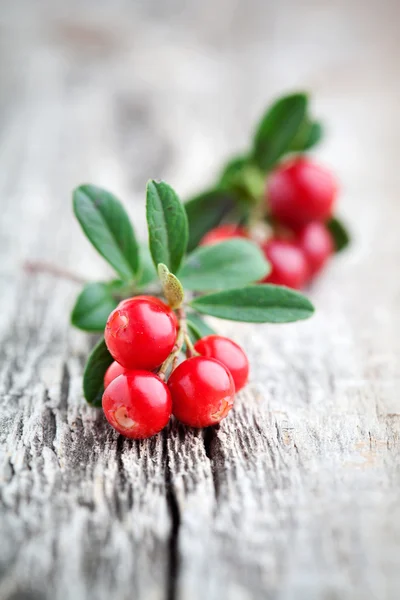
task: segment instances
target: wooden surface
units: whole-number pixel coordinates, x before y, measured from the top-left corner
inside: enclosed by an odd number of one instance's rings
[[[287,2],[247,1],[50,2],[3,1],[0,19],[0,200],[1,204],[0,389],[0,600],[157,600],[161,599],[398,600],[400,593],[400,321],[400,226],[398,4],[385,1]],[[252,383],[239,396],[235,412],[219,428],[202,433],[173,425],[157,438],[141,443],[126,442],[108,427],[101,413],[86,406],[81,393],[82,368],[92,340],[70,328],[67,315],[80,286],[45,275],[28,276],[20,269],[24,258],[50,260],[91,279],[109,276],[108,269],[83,238],[71,212],[70,190],[86,180],[109,188],[126,201],[139,232],[144,236],[144,184],[149,177],[167,179],[184,197],[211,180],[219,161],[246,144],[247,132],[268,101],[282,91],[305,87],[313,92],[315,112],[326,122],[328,137],[318,156],[336,171],[342,183],[339,211],[352,226],[355,240],[351,251],[336,260],[310,292],[318,311],[312,321],[284,326],[220,325],[220,332],[231,332],[252,357]]]

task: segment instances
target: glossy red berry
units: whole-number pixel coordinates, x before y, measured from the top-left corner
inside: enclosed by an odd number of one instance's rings
[[[331,173],[326,169],[307,158],[299,157],[288,161],[280,165],[273,171],[268,180],[266,201],[271,215],[283,223],[296,228],[315,220],[327,220],[331,215],[337,191],[337,185]]]
[[[240,346],[230,339],[219,335],[209,335],[197,341],[194,347],[197,352],[202,355],[219,361],[228,369],[231,374],[234,381],[236,393],[243,388],[247,382],[249,373],[249,362],[245,353]]]
[[[200,242],[200,246],[209,245],[213,245],[229,239],[236,238],[247,238],[248,236],[244,229],[235,224],[225,224],[227,225],[222,225],[211,230],[204,236]]]
[[[114,361],[108,368],[105,374],[104,379],[104,388],[107,388],[110,383],[117,377],[122,374],[125,373],[126,369],[119,364],[118,362]]]
[[[301,249],[294,243],[286,240],[271,239],[265,243],[262,247],[266,257],[269,261],[271,266],[271,273],[265,278],[264,282],[285,286],[295,289],[301,289],[307,282],[309,278],[309,270],[307,261],[305,256]]]
[[[299,245],[306,257],[309,266],[310,276],[316,275],[324,266],[334,251],[334,246],[332,237],[325,224],[318,222],[314,222],[307,225],[300,231],[298,239]]]
[[[176,324],[170,310],[146,298],[136,297],[121,303],[109,316],[105,330],[105,341],[109,351],[115,360],[124,367],[128,369],[141,369],[154,370],[168,357],[175,343],[176,337]]]
[[[141,299],[145,299],[156,303],[157,304],[167,312],[169,312],[175,323],[177,329],[178,329],[179,325],[177,316],[170,306],[168,305],[159,298],[154,296],[146,295],[139,295],[134,297],[137,299],[139,298]],[[133,299],[131,298],[121,301],[118,307],[119,308],[125,303]]]
[[[172,396],[173,408],[173,413],[178,420],[187,425],[195,427],[204,427],[216,424],[226,417],[233,405],[235,390],[234,382],[232,376],[223,364],[211,358],[200,356],[195,356],[184,361],[175,369],[169,379],[168,384]]]
[[[168,422],[171,414],[172,404],[171,395],[166,384],[160,380],[158,376],[147,371],[138,370],[125,373],[114,379],[106,389],[103,395],[102,404],[105,415],[108,421],[118,432],[127,437],[135,439],[141,439],[149,437],[161,431]]]

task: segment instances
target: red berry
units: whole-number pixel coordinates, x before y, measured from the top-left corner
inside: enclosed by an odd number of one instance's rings
[[[222,225],[211,230],[204,236],[200,242],[200,246],[209,245],[213,245],[229,239],[236,238],[247,238],[248,236],[245,230],[235,224],[225,224],[227,225]]]
[[[164,309],[166,311],[170,313],[175,323],[177,330],[179,327],[179,325],[177,316],[170,306],[157,297],[153,296],[145,295],[139,295],[134,297],[137,299],[139,298],[142,299],[146,299],[154,302]],[[125,302],[129,302],[132,298],[128,298],[120,302],[120,303],[117,308],[120,308]]]
[[[209,335],[197,341],[194,347],[196,351],[202,355],[219,361],[228,369],[231,374],[234,381],[236,393],[243,388],[247,382],[249,373],[249,363],[246,355],[240,346],[230,339],[219,335]]]
[[[118,432],[127,437],[135,439],[141,439],[149,437],[161,431],[168,422],[171,414],[172,404],[171,395],[166,384],[160,380],[158,376],[147,371],[138,370],[125,373],[114,379],[106,389],[103,395],[102,404],[105,415],[108,421]]]
[[[226,417],[233,405],[235,390],[234,382],[232,376],[223,364],[213,359],[200,356],[195,356],[184,361],[174,370],[168,381],[169,388],[171,392],[173,405],[173,413],[178,420],[187,425],[195,427],[204,427],[216,424]]]
[[[331,215],[337,191],[336,182],[329,171],[306,158],[300,157],[286,162],[277,167],[268,180],[266,201],[271,215],[283,223],[295,227],[301,226],[315,220],[327,220]]]
[[[104,379],[104,388],[107,388],[110,383],[117,377],[122,374],[125,373],[126,369],[119,364],[118,362],[114,361],[108,368],[105,374]]]
[[[309,268],[304,254],[300,248],[295,244],[289,241],[274,239],[269,239],[262,247],[265,254],[271,265],[271,272],[264,280],[264,282],[285,286],[296,289],[301,289],[307,283],[309,276]]]
[[[166,307],[146,298],[137,297],[125,301],[114,310],[108,318],[105,330],[105,342],[113,358],[124,367],[128,369],[143,369],[152,370],[161,365],[171,352],[176,340],[176,328],[175,321],[170,310]]]
[[[316,275],[324,266],[334,251],[334,246],[332,237],[325,224],[318,222],[314,222],[307,225],[300,231],[298,241],[300,247],[304,253],[308,262],[310,274],[312,276]]]

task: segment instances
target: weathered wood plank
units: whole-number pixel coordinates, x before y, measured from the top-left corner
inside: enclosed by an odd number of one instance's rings
[[[0,24],[0,196],[1,200],[0,393],[0,600],[140,598],[308,599],[397,599],[400,585],[400,361],[398,203],[400,181],[394,158],[398,151],[397,5],[391,2],[279,3],[159,3],[69,3],[62,15],[49,0],[37,3],[5,1]],[[25,258],[51,260],[91,278],[107,277],[107,268],[97,259],[73,220],[68,193],[80,181],[94,181],[125,198],[140,233],[144,235],[143,187],[148,177],[165,177],[184,194],[203,184],[222,157],[243,145],[248,127],[274,92],[305,85],[316,91],[316,108],[332,130],[321,155],[337,170],[343,182],[342,211],[353,225],[356,243],[351,252],[337,260],[310,292],[319,312],[310,322],[276,327],[218,324],[245,346],[252,360],[252,384],[239,395],[236,412],[217,429],[194,433],[174,423],[157,438],[140,444],[123,440],[108,428],[102,415],[84,405],[81,393],[82,368],[91,340],[69,328],[68,313],[78,286],[44,275],[27,275],[19,268]]]

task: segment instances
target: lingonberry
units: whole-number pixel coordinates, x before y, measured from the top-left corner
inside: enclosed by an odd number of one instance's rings
[[[337,190],[336,183],[331,173],[326,169],[307,158],[301,157],[284,162],[272,172],[267,183],[266,200],[268,208],[272,216],[283,223],[294,227],[298,227],[315,220],[326,220],[331,216]]]
[[[304,227],[299,233],[298,241],[299,245],[306,257],[309,266],[310,276],[316,275],[324,266],[334,251],[334,246],[332,237],[325,224],[318,222],[312,222]]]
[[[127,372],[116,377],[105,390],[102,401],[103,410],[108,421],[118,432],[127,437],[135,439],[141,439],[149,437],[161,431],[168,422],[171,414],[172,406],[171,394],[166,384],[160,380],[158,376],[147,371],[136,370]]]
[[[264,280],[264,282],[285,286],[296,289],[301,289],[307,283],[309,276],[309,270],[306,258],[302,250],[294,243],[289,241],[276,239],[270,239],[262,247],[265,254],[271,265],[271,272]]]
[[[219,361],[228,369],[231,374],[234,381],[236,392],[243,388],[247,382],[249,373],[249,362],[246,355],[240,346],[230,339],[219,335],[209,335],[197,341],[194,347],[197,352],[202,355]]]
[[[146,298],[135,297],[121,303],[109,316],[105,330],[105,342],[113,358],[124,367],[128,369],[143,369],[152,370],[158,367],[169,355],[175,343],[176,337],[176,323],[169,308]]]
[[[126,369],[119,364],[118,362],[114,361],[108,368],[105,374],[104,379],[104,388],[107,388],[110,383],[117,377],[122,374],[125,373]]]
[[[168,384],[172,396],[173,408],[173,413],[178,420],[187,425],[195,427],[204,427],[216,424],[226,417],[233,405],[235,390],[233,378],[225,366],[221,363],[211,358],[200,356],[195,356],[184,361],[175,369],[169,379]]]
[[[155,302],[157,304],[166,311],[170,313],[173,319],[177,329],[178,329],[179,325],[177,316],[170,306],[168,305],[159,298],[154,296],[146,295],[139,295],[134,297],[137,299],[139,298],[142,299],[147,299],[147,300]],[[129,302],[132,298],[128,298],[120,302],[119,307],[120,308],[125,302]]]
[[[248,236],[244,229],[235,224],[225,224],[212,229],[207,233],[204,236],[200,242],[200,246],[209,245],[213,245],[229,239],[236,238],[247,238]]]

